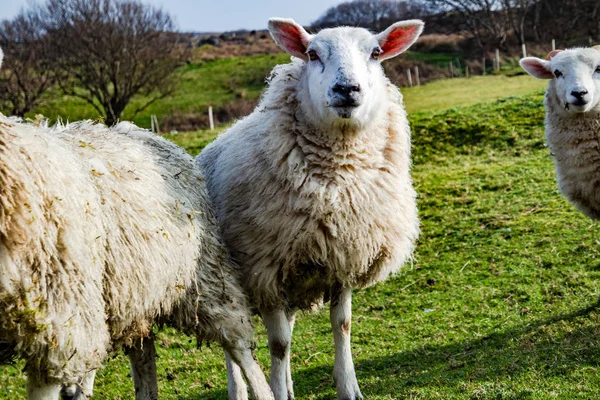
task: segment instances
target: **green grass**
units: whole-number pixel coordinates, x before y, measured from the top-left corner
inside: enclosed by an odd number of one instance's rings
[[[441,110],[451,107],[467,106],[492,101],[508,96],[519,96],[544,89],[548,85],[546,81],[534,79],[524,75],[510,77],[503,75],[490,75],[486,76],[476,76],[469,78],[458,78],[435,81],[418,87],[402,88],[407,111],[411,113],[417,111],[430,111]]]

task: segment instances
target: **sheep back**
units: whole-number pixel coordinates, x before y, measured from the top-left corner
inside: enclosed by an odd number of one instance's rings
[[[250,335],[250,327],[239,327],[241,318],[248,320],[245,299],[231,277],[226,250],[219,240],[218,232],[205,190],[203,177],[189,155],[175,145],[130,124],[122,123],[112,129],[86,122],[51,128],[15,122],[0,116],[0,297],[8,306],[0,310],[0,340],[7,342],[27,361],[27,370],[60,382],[70,381],[99,365],[112,348],[149,334],[154,319],[169,316],[177,307],[173,323],[213,339],[222,339],[224,331],[231,327],[233,335]]]

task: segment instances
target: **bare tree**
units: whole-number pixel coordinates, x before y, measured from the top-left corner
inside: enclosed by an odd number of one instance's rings
[[[342,3],[330,8],[311,25],[314,27],[320,28],[345,25],[365,27],[376,31],[380,31],[386,28],[392,23],[402,19],[417,17],[421,6],[419,1],[413,0],[355,0]]]
[[[11,21],[3,21],[0,25],[0,46],[5,54],[4,61],[0,74],[0,107],[12,115],[23,116],[42,101],[42,96],[48,88],[52,86],[54,78],[48,63],[47,51],[48,47],[47,37],[39,22],[36,14],[30,11],[22,11]]]
[[[506,40],[509,32],[510,27],[507,19],[502,9],[502,0],[423,0],[437,8],[439,12],[452,13],[457,13],[461,15],[464,22],[476,39],[481,48],[486,48],[486,39],[491,38],[495,47],[502,46]]]
[[[158,100],[170,94],[174,88],[174,72],[184,55],[183,46],[177,46],[178,38],[171,18],[165,11],[143,4],[137,0],[47,0],[47,4],[39,9],[39,13],[51,39],[55,68],[59,72],[58,83],[65,93],[83,99],[94,107],[104,118],[107,125],[113,125],[119,120],[126,107],[138,94],[141,101],[133,111],[133,116]]]

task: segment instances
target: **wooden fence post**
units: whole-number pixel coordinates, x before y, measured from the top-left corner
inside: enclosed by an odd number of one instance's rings
[[[409,87],[412,87],[412,82],[411,69],[409,68],[406,70],[408,83]]]
[[[416,86],[420,86],[420,77],[419,70],[418,66],[415,66],[415,74]]]
[[[526,44],[524,43],[523,42],[522,47],[523,58],[527,57]]]
[[[556,43],[555,39],[552,39],[552,51],[556,50]]]
[[[471,77],[470,76],[469,66],[467,64],[465,67],[465,77],[467,78]]]
[[[500,70],[500,53],[499,49],[496,49],[495,58],[495,70],[498,71]]]
[[[209,106],[208,110],[209,120],[210,131],[214,130],[214,126],[213,111],[212,106]]]
[[[482,75],[486,76],[486,59],[484,56],[482,59]]]

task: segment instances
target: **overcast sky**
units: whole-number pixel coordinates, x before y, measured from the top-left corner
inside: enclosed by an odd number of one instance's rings
[[[273,17],[291,17],[301,24],[308,25],[319,17],[325,10],[334,5],[343,2],[343,0],[209,0],[143,0],[141,1],[163,7],[174,17],[180,29],[184,31],[214,32],[242,29],[266,29],[268,18]],[[0,0],[0,20],[11,18],[23,7],[27,5],[29,0]]]

